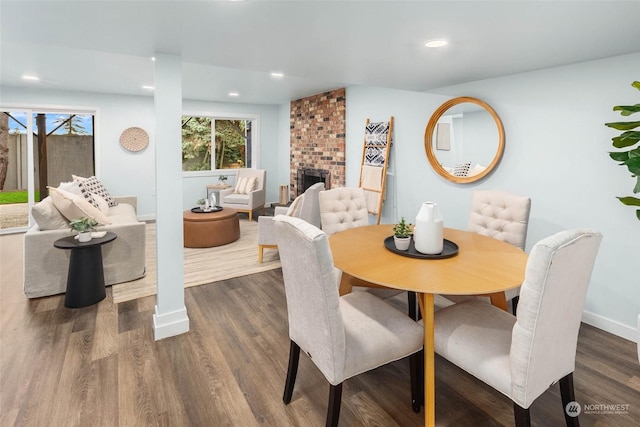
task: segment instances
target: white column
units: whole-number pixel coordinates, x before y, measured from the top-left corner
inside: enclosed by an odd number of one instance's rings
[[[155,138],[156,178],[157,204],[156,208],[157,276],[157,302],[153,319],[155,340],[189,332],[189,320],[184,302],[184,265],[183,256],[182,191],[181,135],[182,95],[181,57],[157,53],[155,60],[154,98],[156,127]]]

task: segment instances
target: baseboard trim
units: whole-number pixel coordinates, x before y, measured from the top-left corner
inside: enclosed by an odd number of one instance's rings
[[[154,337],[156,341],[173,336],[179,335],[189,331],[189,319],[187,315],[186,306],[179,310],[167,313],[161,314],[158,313],[158,307],[156,304],[153,317]]]
[[[588,311],[584,310],[583,311],[582,321],[585,323],[615,335],[633,342],[638,342],[639,338],[639,330],[630,326],[623,324]]]

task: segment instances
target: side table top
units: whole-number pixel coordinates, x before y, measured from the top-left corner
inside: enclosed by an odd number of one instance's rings
[[[195,213],[190,210],[183,212],[183,221],[198,222],[204,222],[215,221],[229,218],[233,217],[237,217],[237,210],[230,208],[223,208],[222,210],[213,212]]]
[[[117,234],[113,232],[107,232],[104,237],[97,238],[93,238],[87,242],[80,242],[75,239],[75,235],[70,236],[59,239],[54,242],[54,247],[62,249],[71,249],[101,245],[112,241],[117,238]]]
[[[209,189],[224,189],[231,188],[231,185],[225,184],[210,184],[206,186]]]

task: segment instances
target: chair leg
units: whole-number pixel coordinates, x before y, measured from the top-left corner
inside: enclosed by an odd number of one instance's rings
[[[300,348],[295,342],[291,340],[290,343],[290,352],[289,357],[288,368],[284,391],[283,400],[285,404],[289,404],[292,398],[292,395],[297,373],[300,352]]]
[[[258,255],[259,259],[259,263],[262,263],[263,261],[263,253],[264,247],[261,245],[259,245],[258,250],[259,254]]]
[[[412,379],[412,395],[413,409],[417,414],[420,410],[420,405],[424,405],[424,351],[422,350],[414,354],[417,362],[416,372],[411,371]],[[421,319],[421,314],[417,302],[417,297],[415,292],[409,291],[407,292],[408,302],[408,316],[414,320],[417,321]],[[414,396],[413,383],[414,373],[418,381],[416,385],[418,393]],[[413,370],[413,358],[410,362]],[[415,405],[417,401],[418,403],[417,410]]]
[[[571,417],[570,413],[574,413],[567,406],[571,402],[575,402],[575,397],[572,372],[559,380],[563,410],[567,427],[579,427],[579,420],[577,415]]]
[[[519,300],[519,296],[516,296],[511,300],[512,304],[512,314],[515,315],[517,314],[517,307]]]
[[[411,291],[407,291],[408,301],[408,306],[409,308],[408,313],[409,317],[418,322],[422,317],[419,307],[417,299],[416,293]]]
[[[339,418],[341,405],[342,383],[336,385],[330,385],[330,391],[328,408],[327,410],[326,427],[337,427]]]
[[[420,381],[420,371],[419,366],[420,352],[417,352],[409,356],[410,364],[411,395],[412,399],[412,408],[415,413],[419,413],[421,408],[421,395],[420,388],[422,381]]]
[[[515,426],[518,427],[531,427],[531,422],[529,409],[523,408],[514,402],[514,406]]]

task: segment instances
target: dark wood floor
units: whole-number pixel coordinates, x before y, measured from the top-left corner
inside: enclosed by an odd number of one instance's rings
[[[306,356],[302,355],[292,403],[286,407],[281,401],[288,354],[287,314],[280,270],[187,289],[185,299],[191,326],[189,333],[155,342],[153,338],[152,321],[155,297],[113,305],[109,289],[105,300],[96,305],[80,309],[65,309],[61,295],[28,301],[14,280],[8,280],[22,267],[6,264],[3,258],[0,312],[0,426],[258,426],[320,426],[324,424],[328,393],[327,382]],[[584,413],[580,418],[582,426],[640,426],[640,373],[634,344],[583,324],[580,335],[575,375],[576,398],[582,405],[629,404],[622,414]],[[423,426],[423,413],[415,414],[411,411],[407,360],[380,368],[347,381],[344,387],[340,426]],[[439,426],[488,426],[513,425],[512,405],[509,400],[440,358],[436,358],[436,419]],[[560,426],[564,424],[557,384],[536,401],[532,408],[533,424],[539,426]]]

